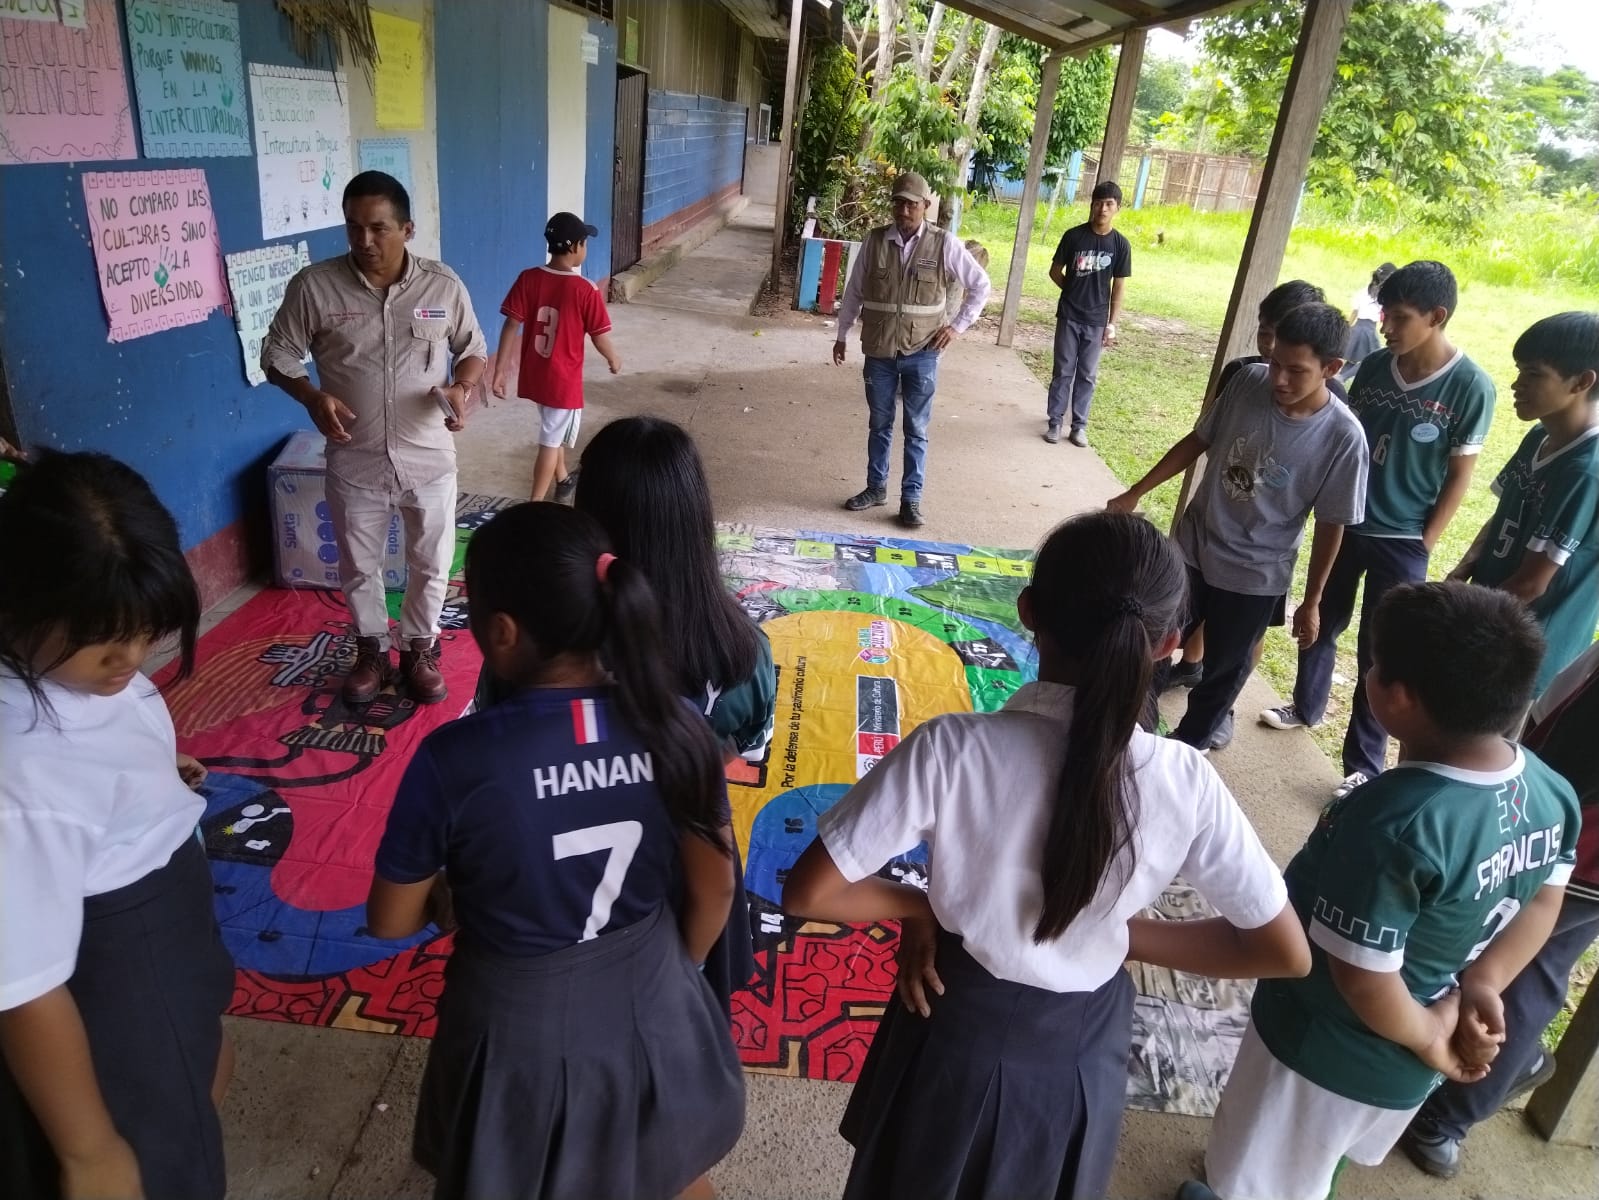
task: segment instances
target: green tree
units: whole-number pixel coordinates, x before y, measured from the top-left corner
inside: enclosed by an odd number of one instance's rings
[[[1497,49],[1483,46],[1470,30],[1452,30],[1443,0],[1356,0],[1343,40],[1331,94],[1323,114],[1308,176],[1309,187],[1334,203],[1346,198],[1356,213],[1373,202],[1388,212],[1464,232],[1476,229],[1505,193],[1512,149],[1524,136],[1525,118],[1507,110],[1485,85],[1498,59]],[[1216,75],[1216,94],[1190,98],[1223,148],[1263,154],[1269,144],[1299,32],[1302,5],[1267,1],[1226,14],[1206,24],[1201,43],[1206,62]]]
[[[1175,58],[1152,56],[1144,60],[1135,96],[1132,132],[1135,140],[1152,140],[1163,128],[1162,117],[1181,112],[1192,81],[1192,70],[1188,65]]]
[[[1001,39],[996,69],[985,100],[979,126],[981,152],[980,165],[1016,180],[1025,174],[1039,94],[1045,53],[1043,48],[1022,38],[1007,36]],[[1073,152],[1096,143],[1103,135],[1114,76],[1114,58],[1102,47],[1083,56],[1063,59],[1045,162],[1056,166]]]

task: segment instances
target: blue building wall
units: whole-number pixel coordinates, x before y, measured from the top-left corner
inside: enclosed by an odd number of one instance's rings
[[[645,229],[709,198],[742,180],[747,114],[745,105],[705,96],[663,91],[649,91],[645,151],[643,222]]]
[[[462,276],[494,351],[499,305],[520,269],[546,261],[542,229],[547,218],[547,120],[548,5],[544,3],[456,3],[443,4],[435,28],[435,66],[442,259]]]
[[[249,387],[233,322],[219,308],[202,323],[110,344],[80,178],[83,170],[204,169],[224,254],[263,245],[255,157],[233,157],[0,167],[0,349],[17,426],[24,445],[111,452],[144,474],[178,520],[186,550],[247,517],[257,522],[256,547],[266,547],[264,467],[292,430],[306,425],[305,413],[273,386]],[[238,7],[244,60],[288,66],[303,65],[294,54],[274,5],[246,3]],[[306,233],[313,261],[346,249],[342,227]],[[126,67],[126,36],[120,39]]]

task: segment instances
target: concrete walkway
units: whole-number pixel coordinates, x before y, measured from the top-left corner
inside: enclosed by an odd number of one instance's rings
[[[831,321],[796,313],[760,320],[747,316],[755,284],[732,282],[739,254],[716,248],[712,238],[705,267],[691,258],[673,270],[717,276],[726,295],[689,302],[692,287],[665,277],[647,302],[614,306],[615,338],[626,370],[614,378],[589,362],[585,436],[618,416],[649,412],[677,419],[693,432],[706,459],[722,520],[867,533],[889,527],[891,508],[849,515],[838,504],[863,484],[866,423],[857,351],[843,369],[830,366]],[[420,1040],[234,1020],[228,1024],[239,1046],[239,1069],[225,1112],[233,1199],[427,1197],[430,1180],[409,1162],[410,1127],[427,1044]],[[1014,353],[968,338],[950,349],[941,368],[925,498],[926,538],[1017,548],[1034,544],[1061,518],[1098,505],[1121,487],[1092,452],[1041,441],[1044,390]],[[751,1075],[745,1138],[713,1177],[727,1200],[806,1200],[840,1195],[850,1150],[835,1132],[848,1086]],[[1502,1114],[1474,1133],[1463,1178],[1447,1186],[1421,1176],[1396,1154],[1381,1168],[1346,1171],[1339,1197],[1591,1197],[1599,1156],[1539,1142],[1514,1114]],[[1244,804],[1270,850],[1283,862],[1298,848],[1337,779],[1332,766],[1306,735],[1272,733],[1254,725],[1252,715],[1277,699],[1257,678],[1241,698],[1238,740],[1212,759]],[[1129,1112],[1112,1195],[1131,1198],[1165,1197],[1200,1165],[1208,1120]],[[534,451],[532,416],[514,401],[476,413],[459,440],[463,489],[521,497],[529,487]],[[770,243],[758,230],[728,229],[716,237],[740,237],[764,272]]]
[[[631,300],[630,304],[724,317],[748,317],[770,268],[774,205],[751,203],[731,219],[727,225]]]

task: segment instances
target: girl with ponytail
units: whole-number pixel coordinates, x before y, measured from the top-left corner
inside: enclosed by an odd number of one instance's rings
[[[458,930],[419,1102],[413,1153],[437,1179],[437,1198],[520,1200],[622,1196],[667,1200],[693,1186],[706,1195],[702,1175],[731,1149],[742,1129],[745,1090],[725,1014],[699,968],[726,925],[735,885],[730,818],[718,745],[703,718],[678,695],[655,599],[641,569],[617,555],[595,519],[552,503],[508,508],[474,535],[465,562],[473,635],[507,698],[427,736],[405,772],[379,849],[368,907],[368,929],[377,938],[407,937],[426,925],[445,876]]]
[[[1278,871],[1225,786],[1198,751],[1138,729],[1155,664],[1177,648],[1186,605],[1185,567],[1166,538],[1141,517],[1096,512],[1067,521],[1047,538],[1017,609],[1038,644],[1039,680],[1020,689],[1001,713],[939,716],[921,725],[818,821],[819,835],[787,878],[783,906],[794,915],[846,922],[902,921],[899,997],[879,1028],[840,1129],[856,1148],[846,1200],[950,1195],[1082,1197],[1105,1195],[1115,1159],[1126,1087],[1134,988],[1122,964],[1129,958],[1220,976],[1294,975],[1309,970],[1309,950]],[[1186,924],[1174,938],[1161,922],[1137,917],[1180,872],[1223,916]],[[877,875],[880,866],[923,840],[930,849],[928,892]]]

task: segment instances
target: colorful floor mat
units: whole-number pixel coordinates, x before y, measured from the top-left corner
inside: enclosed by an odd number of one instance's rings
[[[1015,599],[1030,573],[1029,553],[895,539],[728,528],[720,534],[727,580],[771,638],[779,675],[776,733],[767,760],[729,773],[735,826],[745,856],[758,968],[750,987],[735,997],[734,1027],[745,1065],[754,1072],[853,1081],[893,986],[894,925],[839,926],[787,919],[777,905],[785,873],[814,835],[816,819],[918,723],[939,712],[995,710],[1036,671],[1032,648],[1015,615]],[[219,921],[238,968],[232,1013],[263,1019],[430,1036],[451,939],[431,930],[402,943],[374,940],[362,925],[371,864],[399,776],[420,738],[462,710],[481,661],[465,627],[465,605],[456,582],[446,608],[443,663],[453,700],[428,710],[390,693],[358,712],[341,703],[338,682],[354,653],[342,600],[336,593],[271,590],[255,597],[203,639],[195,674],[165,687],[182,747],[212,767],[202,828],[213,867]],[[1128,1103],[1151,1109],[1199,1114],[1212,1112],[1247,1018],[1247,993],[1233,986],[1141,969]],[[506,501],[465,495],[458,520],[458,549]],[[916,846],[883,869],[896,877],[926,881],[926,848]],[[1174,917],[1203,913],[1199,898],[1179,884],[1169,890],[1161,908]]]

